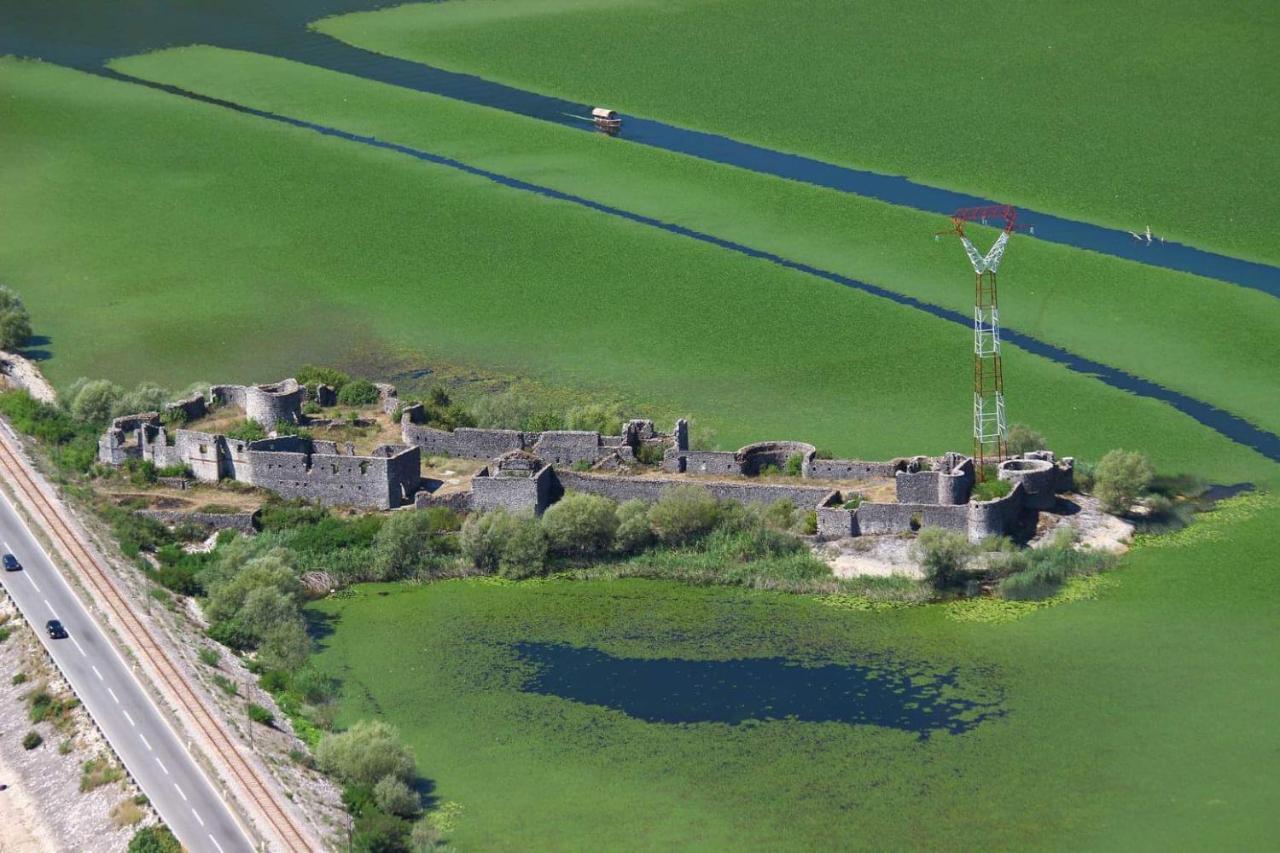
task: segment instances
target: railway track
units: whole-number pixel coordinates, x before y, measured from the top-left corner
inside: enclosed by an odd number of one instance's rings
[[[99,602],[109,610],[119,629],[138,655],[144,657],[207,740],[288,850],[306,853],[316,848],[308,835],[276,800],[271,791],[240,752],[236,744],[221,723],[206,707],[118,590],[104,567],[94,557],[23,464],[5,437],[0,436],[0,465],[15,488],[21,491],[37,513],[43,526],[96,594]]]

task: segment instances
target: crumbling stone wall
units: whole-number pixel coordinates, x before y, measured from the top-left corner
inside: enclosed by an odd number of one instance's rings
[[[470,506],[473,510],[484,511],[501,507],[515,513],[532,513],[539,516],[562,493],[557,482],[551,466],[542,464],[540,460],[517,451],[506,456],[507,460],[518,454],[525,457],[526,465],[510,466],[502,457],[473,476]]]
[[[792,501],[797,507],[810,508],[827,502],[835,493],[826,487],[782,484],[778,485],[746,482],[734,483],[695,480],[684,478],[642,478],[599,475],[556,469],[553,473],[564,491],[577,491],[605,496],[619,502],[637,498],[650,502],[658,500],[664,492],[681,485],[693,485],[703,489],[718,499],[749,503],[769,504],[784,499]]]
[[[384,509],[400,506],[411,501],[420,480],[420,450],[415,447],[384,446],[369,456],[355,456],[333,452],[314,452],[310,440],[289,436],[250,443],[248,454],[254,485],[269,489],[287,497],[296,497],[331,505]]]
[[[933,503],[952,505],[967,503],[975,480],[975,470],[971,459],[964,457],[949,465],[952,460],[945,456],[938,464],[941,469],[911,471],[907,470],[898,471],[895,475],[896,487],[896,497],[899,503]]]
[[[821,459],[815,458],[809,463],[807,476],[818,479],[847,480],[882,478],[892,477],[898,468],[896,462],[879,462],[845,459]]]
[[[582,462],[594,463],[615,452],[624,458],[630,458],[633,450],[643,444],[677,445],[681,438],[668,436],[655,431],[651,421],[633,420],[625,424],[621,435],[613,436],[591,431],[565,431],[524,432],[516,430],[461,427],[451,431],[438,429],[425,424],[425,409],[418,403],[402,409],[401,427],[403,443],[419,447],[426,455],[490,460],[510,451],[531,451],[549,463],[567,465]],[[683,428],[687,445],[687,423]],[[677,434],[682,429],[677,422]]]
[[[967,507],[969,515],[968,534],[970,540],[976,542],[988,536],[1002,535],[1011,530],[1019,515],[1026,505],[1026,494],[1021,483],[1014,485],[1010,494],[996,500],[984,502],[971,502]]]

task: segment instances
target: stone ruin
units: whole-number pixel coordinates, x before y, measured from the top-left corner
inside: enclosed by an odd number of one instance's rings
[[[996,475],[1013,485],[1009,494],[991,501],[971,500],[976,477],[972,458],[959,453],[878,461],[821,458],[813,445],[795,441],[755,442],[736,451],[697,451],[689,448],[688,422],[680,418],[670,433],[657,432],[651,420],[626,421],[618,435],[569,430],[533,431],[469,428],[443,430],[427,425],[424,406],[415,403],[401,409],[402,444],[383,445],[361,456],[350,446],[284,434],[249,443],[223,435],[165,426],[200,419],[215,405],[235,405],[268,429],[307,422],[301,410],[310,392],[291,378],[275,384],[246,386],[223,385],[166,406],[165,411],[117,417],[99,441],[99,460],[117,466],[134,457],[162,467],[185,464],[199,481],[232,479],[318,503],[376,509],[446,505],[461,510],[505,509],[540,514],[569,490],[597,494],[619,501],[637,498],[652,502],[675,485],[694,483],[719,499],[768,504],[785,498],[800,508],[816,510],[819,538],[834,539],[869,534],[896,534],[931,526],[962,532],[974,541],[1011,531],[1025,512],[1054,508],[1058,493],[1073,489],[1074,461],[1043,450],[1002,461]],[[470,491],[436,496],[423,487],[421,455],[492,460],[471,478]],[[855,507],[848,481],[893,479],[895,493],[893,502],[862,500]],[[388,415],[401,405],[394,385],[379,385],[380,407]],[[638,462],[660,460],[661,475],[627,473]],[[798,474],[792,482],[760,482],[757,476],[775,470]],[[337,402],[332,389],[320,385],[315,394],[322,406]]]

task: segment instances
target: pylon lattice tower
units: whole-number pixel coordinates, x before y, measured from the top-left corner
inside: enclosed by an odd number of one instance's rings
[[[997,271],[1015,224],[1016,212],[1012,207],[997,206],[961,209],[952,216],[953,231],[960,239],[975,274],[973,368],[973,455],[978,477],[983,478],[984,465],[991,462],[1000,463],[1007,454],[1007,432],[1001,350],[997,278]],[[984,225],[994,220],[1003,223],[1003,229],[991,249],[983,256],[964,233],[965,222],[979,222]]]

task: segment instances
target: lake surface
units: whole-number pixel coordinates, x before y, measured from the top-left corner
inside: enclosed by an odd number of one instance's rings
[[[0,54],[36,57],[83,70],[100,70],[110,59],[175,46],[206,44],[277,56],[352,75],[513,112],[586,131],[592,128],[579,117],[589,114],[591,106],[364,50],[307,29],[308,24],[322,17],[395,5],[377,0],[225,0],[215,4],[158,0],[129,0],[108,4],[86,4],[79,0],[0,0]],[[902,176],[881,174],[766,148],[723,136],[627,115],[623,127],[624,140],[947,216],[960,207],[996,204],[994,200],[921,184]],[[1173,243],[1137,241],[1129,232],[1020,208],[1018,221],[1040,239],[1241,285],[1280,297],[1280,268]],[[1132,231],[1142,230],[1143,223],[1133,223]],[[626,104],[613,104],[624,112]]]
[[[961,734],[1003,713],[998,690],[983,684],[967,684],[954,669],[935,674],[887,665],[840,664],[806,665],[781,657],[710,660],[618,657],[599,650],[560,644],[522,643],[514,646],[521,660],[533,663],[537,670],[524,687],[526,691],[614,709],[647,722],[673,724],[716,722],[737,725],[748,721],[789,720],[883,726],[908,731],[926,737],[935,733]]]

